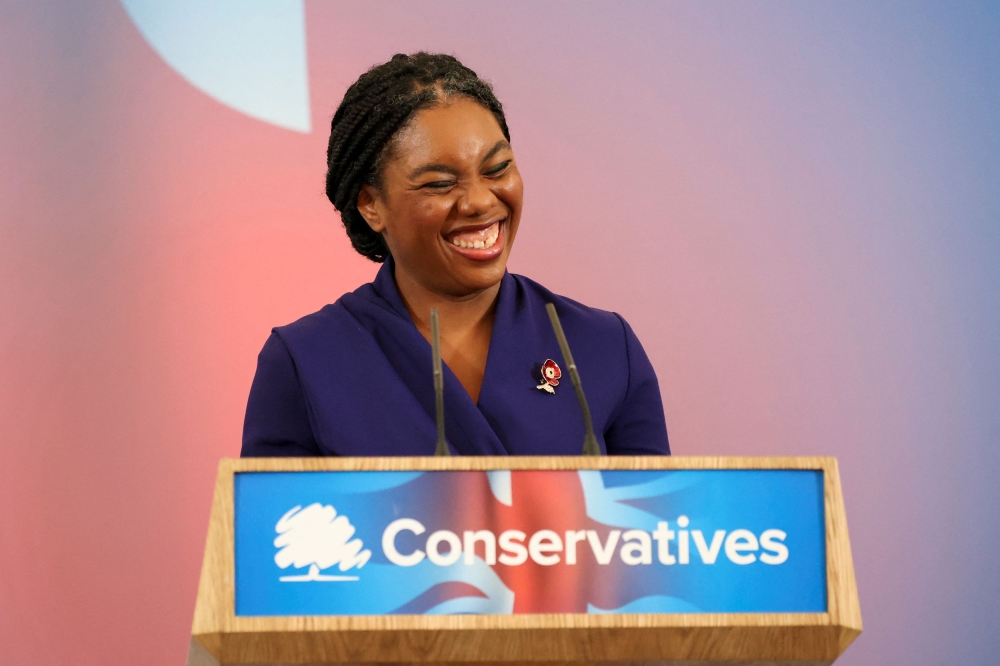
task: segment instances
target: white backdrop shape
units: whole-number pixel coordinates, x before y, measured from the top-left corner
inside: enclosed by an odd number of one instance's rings
[[[161,58],[191,84],[216,100],[249,116],[291,130],[307,133],[311,130],[303,0],[121,0],[126,11],[145,39]]]

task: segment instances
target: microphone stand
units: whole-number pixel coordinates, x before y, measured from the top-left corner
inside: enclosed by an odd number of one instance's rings
[[[451,455],[446,442],[445,433],[442,360],[440,340],[439,315],[437,308],[431,308],[430,313],[434,392],[435,392],[437,439],[435,456],[447,456]]]
[[[573,358],[563,329],[554,305],[548,302],[546,309],[555,334],[580,406],[585,426],[585,436],[582,455],[593,456],[603,455],[594,433],[591,413],[583,389],[578,369]],[[430,315],[434,389],[435,395],[437,439],[435,456],[451,456],[445,436],[443,385],[443,375],[440,340],[439,314],[437,308],[431,308]]]
[[[563,357],[568,367],[568,371],[582,412],[585,428],[585,437],[582,455],[589,456],[598,456],[603,455],[593,430],[592,418],[586,398],[584,394],[578,370],[573,358],[563,329],[555,308],[554,304],[548,302],[546,309]]]

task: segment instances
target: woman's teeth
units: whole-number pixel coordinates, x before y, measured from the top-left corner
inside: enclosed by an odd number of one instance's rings
[[[469,238],[455,237],[449,241],[454,245],[462,248],[481,249],[486,249],[490,248],[496,243],[499,233],[499,224],[495,224],[484,231],[486,237],[473,239]]]

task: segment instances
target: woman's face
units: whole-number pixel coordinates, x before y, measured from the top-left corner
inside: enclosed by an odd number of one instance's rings
[[[419,111],[393,142],[378,190],[366,184],[359,195],[358,209],[375,232],[382,233],[398,268],[424,288],[441,295],[460,298],[474,295],[500,283],[518,226],[522,206],[523,186],[511,148],[491,112],[467,98],[456,97],[435,107]]]

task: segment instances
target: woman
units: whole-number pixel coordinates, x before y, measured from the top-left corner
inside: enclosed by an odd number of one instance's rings
[[[611,454],[670,454],[655,372],[634,333],[619,315],[593,309],[551,293],[531,280],[505,272],[521,215],[523,190],[503,110],[489,85],[451,56],[421,53],[399,56],[366,72],[350,87],[333,118],[328,151],[327,195],[341,216],[355,250],[382,265],[374,281],[288,326],[275,328],[261,351],[248,403],[242,450],[243,456],[302,456],[431,455],[436,442],[429,320],[432,306],[440,311],[447,441],[454,453],[465,455],[579,455],[585,434],[581,414],[572,386],[560,381],[562,357],[544,308],[554,302],[581,374],[601,449]]]

